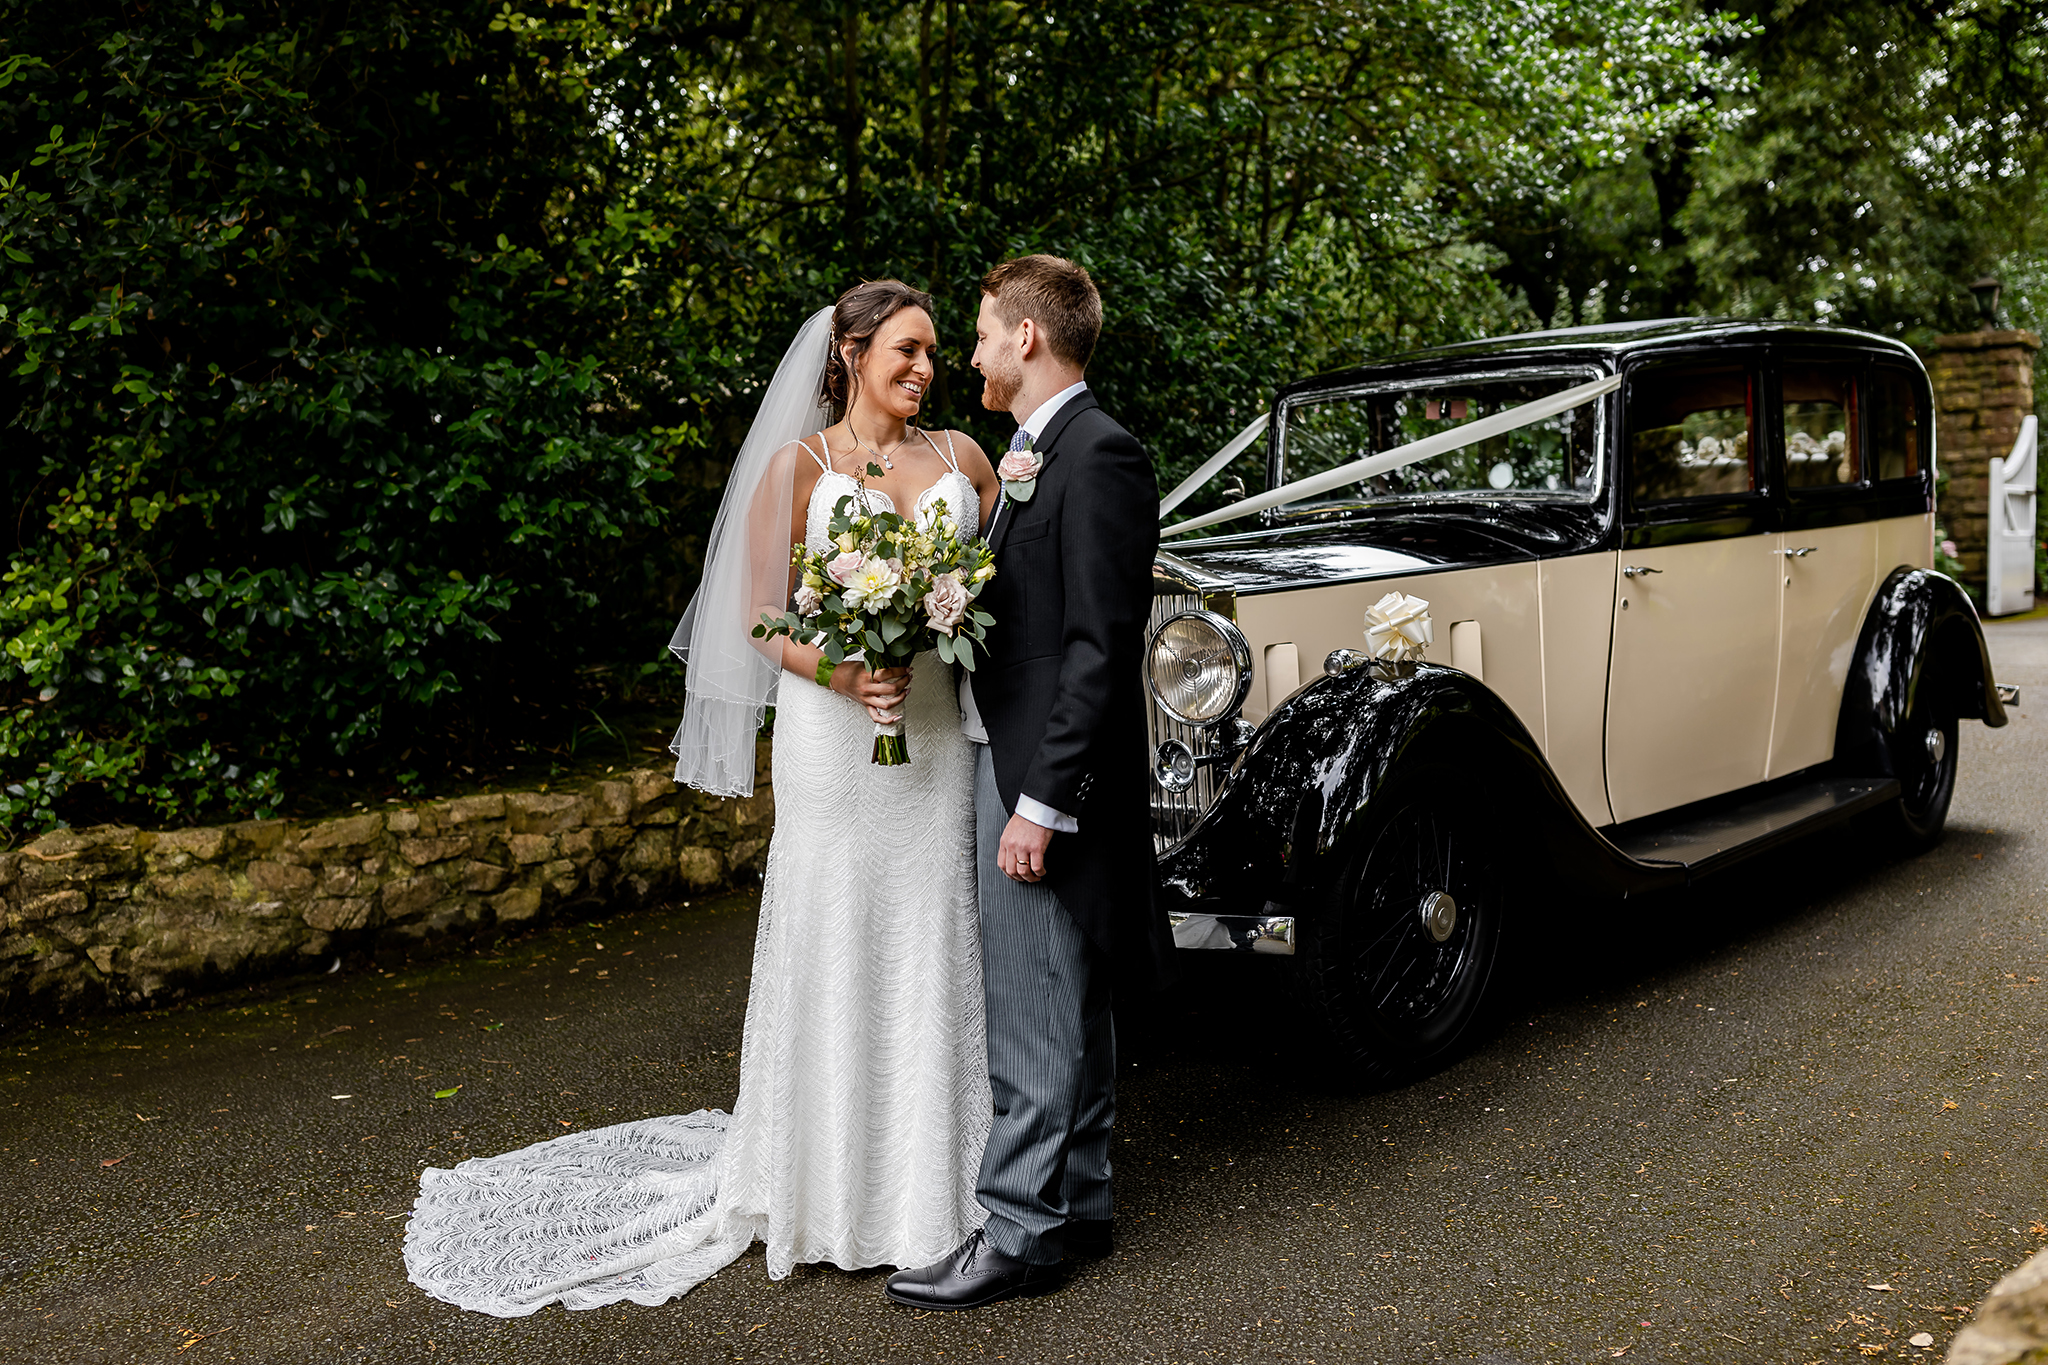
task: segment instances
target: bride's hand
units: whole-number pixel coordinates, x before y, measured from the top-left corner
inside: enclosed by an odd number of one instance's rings
[[[901,719],[901,708],[912,678],[912,671],[906,667],[889,668],[870,674],[863,662],[850,660],[841,664],[833,671],[831,688],[865,706],[873,720],[882,724],[892,723]]]

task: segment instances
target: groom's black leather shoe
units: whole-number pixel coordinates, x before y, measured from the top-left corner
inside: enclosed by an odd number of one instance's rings
[[[1010,1298],[1048,1293],[1060,1287],[1059,1267],[1041,1266],[1010,1258],[989,1246],[978,1228],[959,1248],[933,1266],[896,1272],[886,1282],[885,1295],[895,1303],[926,1310],[953,1310],[968,1309]]]
[[[1069,1262],[1081,1262],[1105,1259],[1113,1253],[1113,1219],[1071,1219],[1063,1225],[1062,1237],[1065,1259]]]

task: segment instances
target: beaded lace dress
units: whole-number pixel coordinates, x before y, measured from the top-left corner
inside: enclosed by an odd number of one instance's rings
[[[777,820],[766,863],[735,1110],[650,1118],[561,1137],[511,1152],[425,1172],[403,1248],[410,1280],[446,1303],[502,1317],[526,1316],[554,1301],[579,1310],[627,1300],[651,1306],[685,1293],[763,1241],[769,1276],[782,1279],[798,1264],[830,1263],[846,1269],[930,1264],[949,1252],[985,1219],[973,1191],[991,1114],[975,889],[971,743],[963,737],[949,669],[931,653],[920,658],[904,711],[911,763],[888,768],[870,763],[874,726],[862,706],[786,674],[776,712],[772,771]],[[971,483],[943,450],[949,469],[917,502],[921,519],[941,496],[967,535],[977,530],[979,505]],[[821,548],[833,504],[855,485],[825,466],[807,511],[807,539]]]

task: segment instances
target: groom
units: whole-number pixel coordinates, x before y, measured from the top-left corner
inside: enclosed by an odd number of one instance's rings
[[[939,1264],[893,1274],[885,1292],[896,1302],[927,1309],[960,1309],[1057,1288],[1060,1263],[1107,1256],[1112,1246],[1111,1140],[1115,1068],[1110,979],[1155,980],[1171,952],[1154,905],[1142,668],[1159,500],[1152,467],[1140,444],[1098,406],[1084,378],[1103,318],[1097,287],[1080,265],[1039,254],[1003,262],[984,277],[973,364],[984,376],[983,406],[1012,414],[1020,425],[1000,466],[1005,491],[988,531],[998,569],[979,601],[995,618],[986,661],[960,684],[963,729],[977,744],[978,881],[994,1115],[976,1190],[988,1223]]]

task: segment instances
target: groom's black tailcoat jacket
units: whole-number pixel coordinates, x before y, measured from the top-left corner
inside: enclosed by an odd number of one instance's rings
[[[1055,834],[1047,856],[1046,882],[1092,944],[1113,956],[1115,977],[1127,988],[1163,985],[1171,958],[1171,936],[1155,905],[1154,861],[1149,808],[1149,749],[1141,668],[1152,601],[1152,564],[1158,541],[1156,478],[1143,448],[1084,391],[1057,412],[1035,445],[1044,462],[1031,500],[1008,502],[990,533],[998,570],[978,601],[996,619],[971,686],[990,741],[995,775],[1005,805],[1014,811],[1020,792],[1077,819],[1080,832]]]

